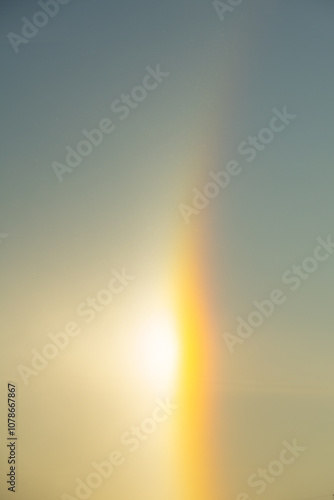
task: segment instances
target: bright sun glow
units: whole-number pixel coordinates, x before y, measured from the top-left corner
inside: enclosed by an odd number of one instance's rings
[[[177,373],[178,353],[178,338],[176,325],[171,315],[163,313],[151,320],[143,330],[140,336],[140,352],[141,364],[145,377],[149,383],[159,390],[164,390],[171,389]]]

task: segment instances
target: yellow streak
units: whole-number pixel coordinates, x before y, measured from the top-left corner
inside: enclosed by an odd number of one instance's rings
[[[212,382],[215,360],[214,352],[212,348],[212,328],[209,324],[203,288],[198,270],[201,264],[198,255],[194,255],[193,249],[197,246],[192,242],[191,246],[186,244],[184,254],[177,269],[176,292],[176,313],[180,335],[180,365],[177,398],[179,402],[178,431],[177,441],[179,462],[178,469],[182,500],[213,500],[218,498],[218,489],[216,485],[215,471],[217,466],[214,455],[213,430],[212,416],[214,411],[212,397]]]

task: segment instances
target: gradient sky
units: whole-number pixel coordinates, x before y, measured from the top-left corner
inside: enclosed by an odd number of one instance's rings
[[[198,259],[196,263],[207,284],[196,291],[214,327],[207,333],[216,357],[205,391],[212,396],[210,433],[215,439],[215,469],[222,474],[215,500],[233,500],[244,491],[254,500],[259,496],[247,484],[248,476],[278,456],[283,441],[296,439],[308,450],[266,490],[262,498],[296,500],[333,494],[334,389],[332,288],[334,269],[334,256],[322,263],[317,272],[293,294],[282,282],[283,273],[313,254],[317,238],[333,235],[333,94],[334,4],[329,0],[254,0],[242,3],[221,22],[210,0],[152,1],[72,0],[15,55],[6,35],[10,32],[20,33],[23,15],[30,19],[39,8],[36,1],[2,2],[0,21],[0,49],[2,64],[0,231],[9,235],[0,244],[1,277],[2,401],[7,380],[16,381],[18,387],[20,487],[17,500],[58,499],[72,488],[76,477],[88,475],[91,461],[102,459],[118,444],[120,433],[152,412],[157,394],[154,384],[146,386],[135,366],[137,333],[168,298],[170,281],[183,281],[180,265],[184,239]],[[191,500],[170,479],[173,424],[169,423],[125,468],[94,494],[93,499],[163,499]],[[59,331],[69,321],[78,319],[74,310],[80,302],[106,286],[112,269],[124,269],[135,276],[133,283],[46,369],[26,388],[18,376],[16,365],[30,363],[32,348],[41,349],[47,341],[47,333]],[[235,333],[237,316],[247,317],[254,301],[266,299],[274,288],[284,289],[288,300],[231,356],[223,339],[224,332]],[[186,226],[179,212],[179,203],[191,203],[193,187],[202,188],[209,178],[208,171],[220,171],[231,158],[239,161],[243,172]],[[102,118],[112,118],[117,129],[60,184],[50,164],[63,161],[67,144],[73,147],[82,139],[81,129],[95,129]],[[239,143],[268,125],[273,110],[285,107],[298,117],[250,164],[238,152]],[[109,109],[112,102],[141,83],[148,67],[158,65],[170,75],[123,121]],[[0,452],[2,474],[6,469],[4,444]],[[214,467],[210,456],[206,467]]]

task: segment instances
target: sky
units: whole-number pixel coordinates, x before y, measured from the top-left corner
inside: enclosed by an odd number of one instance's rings
[[[1,301],[1,401],[6,401],[6,382],[14,382],[17,389],[17,500],[79,498],[75,492],[77,478],[84,480],[93,471],[91,463],[105,461],[113,449],[122,451],[125,463],[91,493],[92,500],[123,499],[229,500],[330,498],[333,492],[333,382],[332,290],[334,263],[330,242],[334,240],[332,144],[333,89],[334,5],[330,0],[264,0],[217,2],[198,0],[124,2],[103,0],[50,3],[57,12],[50,16],[35,17],[41,8],[37,1],[2,1],[0,21],[0,51],[2,62],[0,225]],[[132,454],[120,438],[133,426],[141,424],[168,396],[177,407]],[[262,494],[248,478],[278,459],[285,444],[295,442],[305,450],[277,476],[271,475]],[[62,335],[69,343],[53,357],[33,369],[32,358],[71,322],[80,333]],[[237,327],[265,300],[270,311],[258,327],[249,326],[243,339]],[[226,186],[216,185],[214,197],[204,197],[213,173],[228,172],[230,162],[237,162]],[[0,451],[1,497],[11,498],[3,479],[8,469],[5,437]],[[23,23],[46,20],[47,25],[22,32]],[[263,137],[249,153],[244,152],[251,137]],[[131,93],[132,99],[120,111],[120,101]],[[18,44],[11,34],[31,36]]]

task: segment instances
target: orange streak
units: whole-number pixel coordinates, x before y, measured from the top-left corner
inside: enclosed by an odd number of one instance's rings
[[[178,454],[179,458],[178,473],[181,484],[181,500],[213,500],[218,499],[218,487],[216,483],[216,476],[217,462],[215,458],[214,426],[213,417],[214,412],[213,387],[216,359],[213,343],[213,329],[209,319],[209,311],[207,307],[203,281],[199,271],[201,256],[193,250],[200,247],[193,242],[189,242],[185,247],[180,263],[177,267],[176,292],[176,313],[181,340],[179,381],[177,395],[179,403],[178,432],[177,443],[179,447]]]

